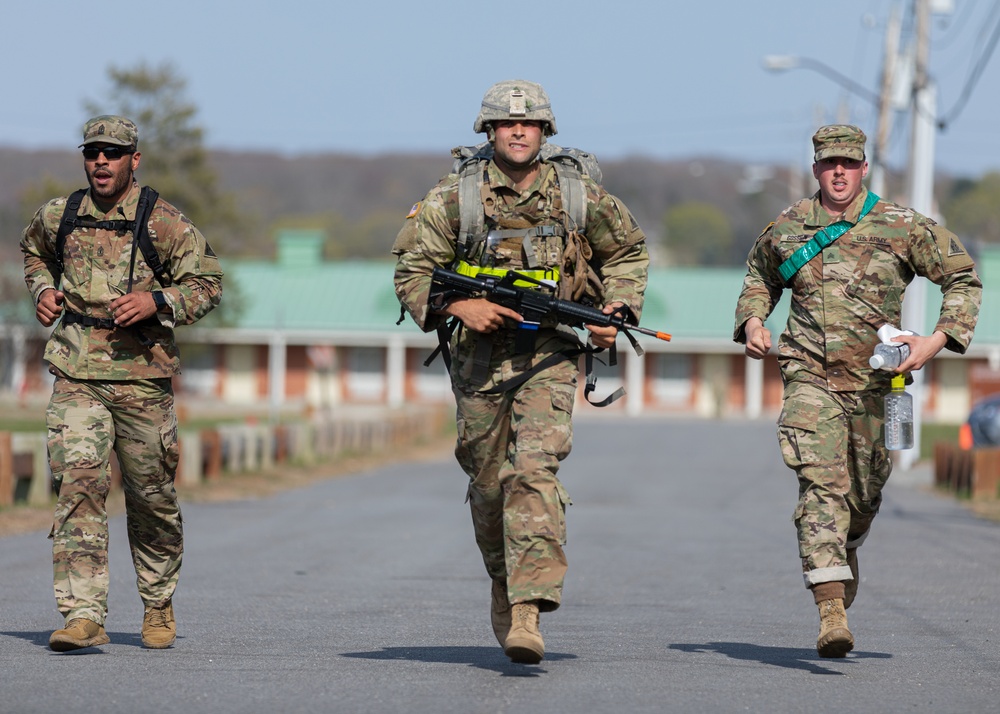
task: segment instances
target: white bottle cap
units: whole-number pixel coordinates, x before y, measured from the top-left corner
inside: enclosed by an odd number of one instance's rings
[[[881,369],[886,361],[883,355],[879,354],[875,354],[870,357],[869,362],[870,366],[874,369]]]

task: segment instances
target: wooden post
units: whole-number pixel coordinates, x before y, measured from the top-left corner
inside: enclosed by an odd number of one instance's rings
[[[10,432],[0,432],[0,506],[8,506],[13,504],[14,500],[14,477],[12,436]]]
[[[971,493],[972,498],[1000,498],[1000,448],[980,448],[971,452],[974,460]]]
[[[219,432],[215,429],[206,429],[201,432],[201,441],[203,450],[205,466],[204,469],[204,476],[206,480],[210,481],[218,479],[221,475],[222,469],[222,459],[221,438]]]

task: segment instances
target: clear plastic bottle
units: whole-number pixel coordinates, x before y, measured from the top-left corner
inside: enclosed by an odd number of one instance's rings
[[[892,377],[892,391],[885,396],[885,440],[886,448],[890,450],[901,450],[913,448],[913,403],[912,396],[905,391],[905,376],[900,374]]]
[[[908,358],[910,351],[909,347],[906,343],[890,344],[880,343],[876,345],[873,355],[869,360],[870,366],[874,369],[880,369],[886,371],[893,371]]]

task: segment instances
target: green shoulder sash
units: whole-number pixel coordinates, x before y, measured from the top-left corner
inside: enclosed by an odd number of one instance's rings
[[[821,253],[823,249],[849,230],[856,224],[848,221],[838,221],[817,232],[812,239],[801,247],[779,266],[779,272],[786,286],[802,266]],[[869,190],[868,195],[860,213],[857,222],[861,221],[881,198]]]

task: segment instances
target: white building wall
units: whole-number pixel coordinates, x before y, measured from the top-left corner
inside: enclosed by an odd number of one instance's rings
[[[953,423],[963,422],[968,417],[969,405],[968,363],[962,360],[950,359],[936,360],[934,367],[937,374],[937,388],[934,417],[937,421]]]
[[[226,378],[223,384],[223,400],[228,403],[235,404],[253,404],[259,402],[260,398],[257,393],[257,387],[255,370],[256,364],[256,348],[252,345],[227,345],[224,354]]]

